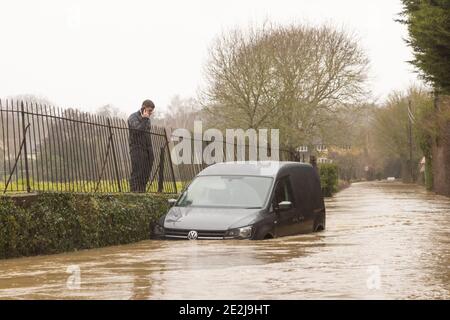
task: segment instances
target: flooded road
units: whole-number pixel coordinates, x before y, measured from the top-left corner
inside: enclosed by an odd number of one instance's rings
[[[354,184],[327,201],[327,230],[320,233],[262,241],[146,241],[135,244],[56,255],[6,260],[0,260],[0,299],[198,299],[340,299],[450,299],[450,199],[428,193],[421,187],[392,182],[365,182]]]

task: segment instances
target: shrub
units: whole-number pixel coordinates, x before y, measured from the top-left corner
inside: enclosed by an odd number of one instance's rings
[[[150,224],[155,221],[168,210],[167,200],[171,195],[144,195],[128,194],[114,195],[55,193],[44,193],[37,196],[35,200],[25,206],[15,203],[12,198],[0,197],[0,258],[4,258],[55,253],[129,243],[150,238]]]
[[[325,197],[330,197],[337,191],[338,185],[338,169],[337,165],[333,164],[321,164],[319,167],[320,180],[321,184],[322,192]]]

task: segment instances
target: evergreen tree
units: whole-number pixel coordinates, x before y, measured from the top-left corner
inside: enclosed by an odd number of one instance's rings
[[[407,41],[414,51],[414,60],[410,62],[420,69],[422,78],[434,85],[436,90],[445,94],[450,94],[450,0],[402,0],[404,8],[402,13],[403,19],[398,20],[407,25],[410,37]]]

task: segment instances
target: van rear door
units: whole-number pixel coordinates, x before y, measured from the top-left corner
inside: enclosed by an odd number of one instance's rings
[[[295,169],[294,175],[295,195],[298,200],[298,218],[300,222],[299,229],[299,233],[307,233],[312,231],[314,222],[314,216],[313,209],[314,211],[315,192],[316,192],[313,174],[315,173],[313,168],[305,167],[301,167]]]

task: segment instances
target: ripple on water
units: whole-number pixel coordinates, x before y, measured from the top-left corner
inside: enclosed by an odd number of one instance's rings
[[[79,299],[256,299],[306,299],[313,298],[336,299],[377,299],[381,298],[406,299],[450,299],[450,243],[450,199],[428,193],[421,187],[399,183],[367,182],[356,183],[326,201],[327,213],[327,230],[320,233],[260,241],[145,241],[135,244],[56,255],[0,261],[0,298]],[[79,289],[72,290],[67,287],[68,274],[67,267],[71,265],[79,266],[81,281]],[[373,288],[367,284],[374,277],[379,277],[379,287]]]

